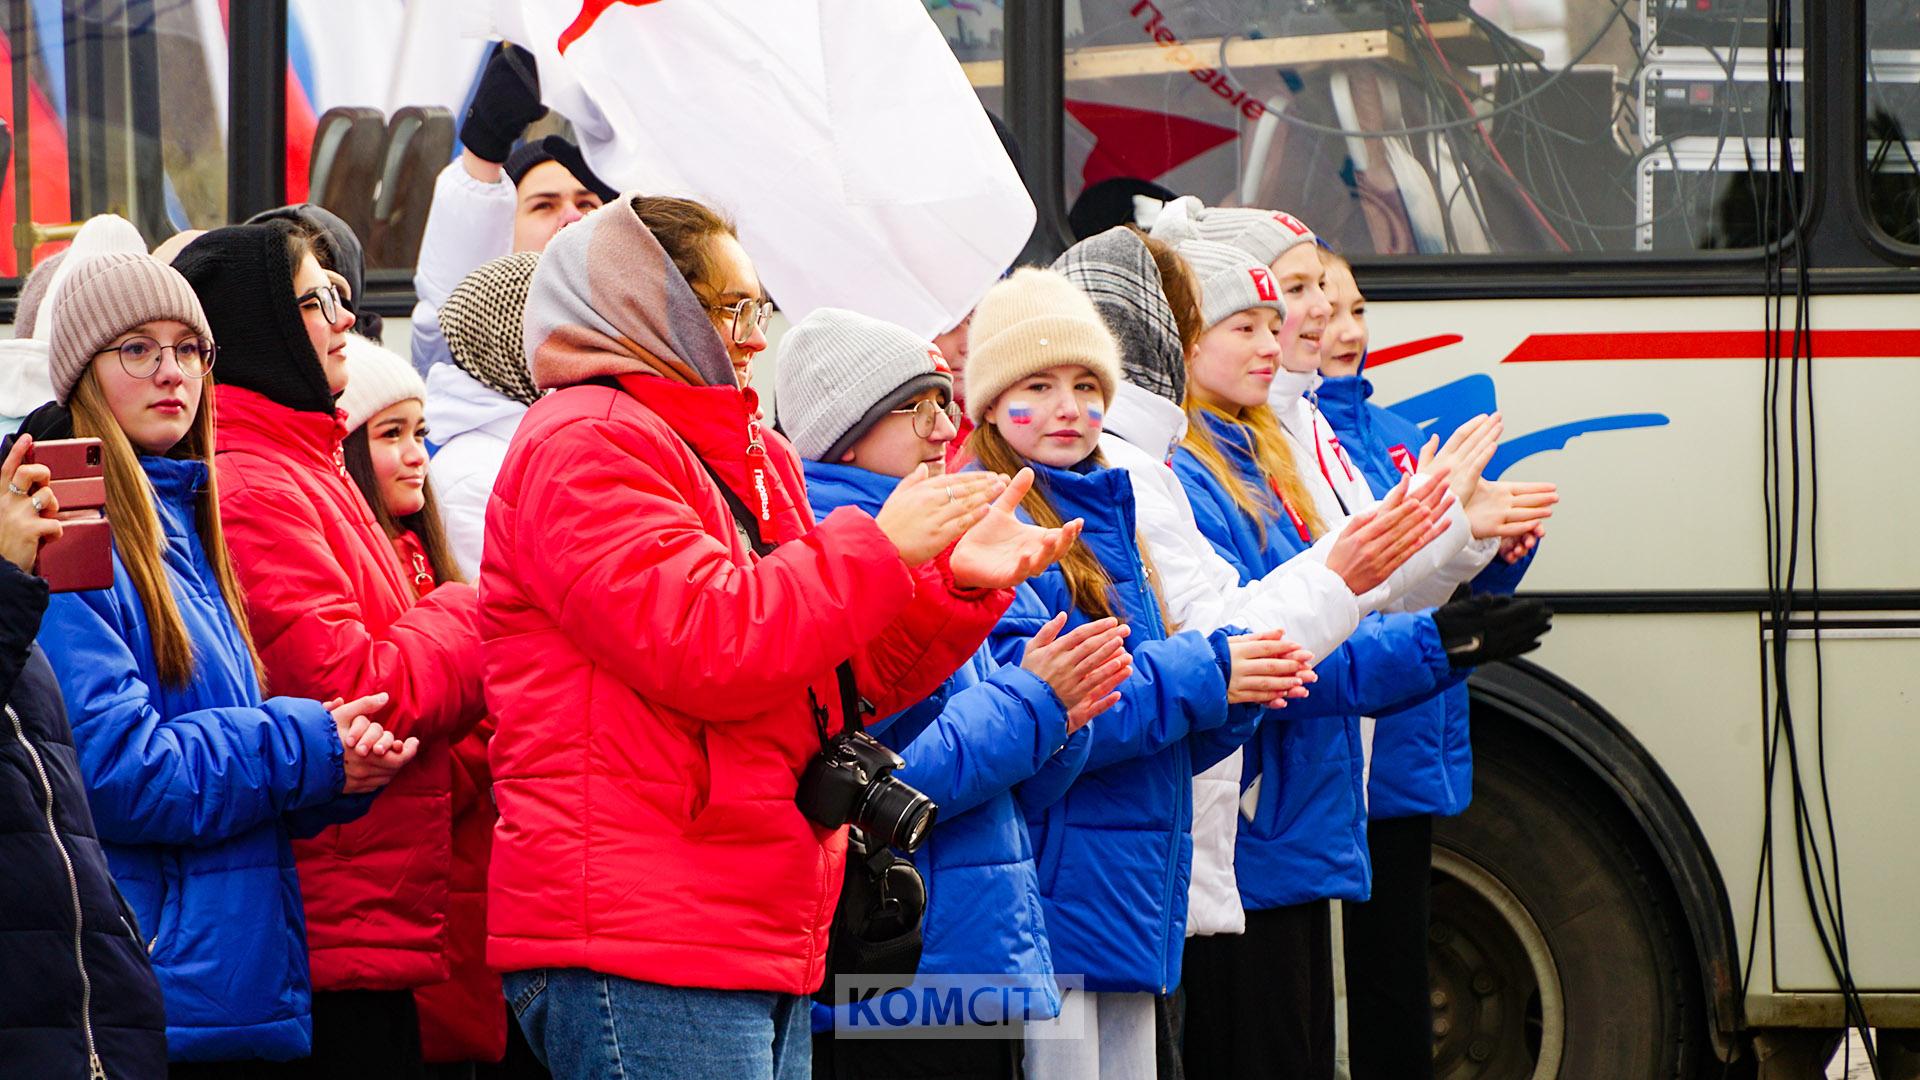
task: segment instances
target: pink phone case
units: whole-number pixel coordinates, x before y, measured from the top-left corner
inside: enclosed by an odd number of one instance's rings
[[[106,516],[104,474],[101,448],[98,439],[75,439],[35,443],[25,460],[46,465],[53,476],[49,485],[63,516],[61,537],[40,549],[35,573],[47,581],[51,592],[72,592],[110,588],[113,582],[111,525]],[[76,520],[64,518],[66,514],[94,509],[104,516]]]

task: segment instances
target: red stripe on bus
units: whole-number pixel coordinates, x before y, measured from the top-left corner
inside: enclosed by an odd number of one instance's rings
[[[1464,337],[1456,334],[1445,334],[1425,338],[1379,349],[1370,350],[1367,356],[1367,365],[1370,370],[1409,357],[1461,342]]]
[[[1678,332],[1629,333],[1535,334],[1524,339],[1502,362],[1530,362],[1632,360],[1764,359],[1767,353],[1766,331],[1682,331]],[[1815,330],[1801,339],[1806,355],[1857,358],[1904,357],[1920,356],[1920,329],[1896,330]],[[1792,337],[1789,333],[1781,337],[1781,352],[1792,348]]]

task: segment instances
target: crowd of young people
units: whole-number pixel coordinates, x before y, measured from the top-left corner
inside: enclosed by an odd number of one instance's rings
[[[0,731],[0,822],[14,857],[0,895],[0,954],[32,987],[0,990],[0,1074],[146,1076],[1332,1077],[1336,965],[1344,965],[1352,1076],[1404,1079],[1431,1071],[1425,952],[1431,818],[1460,812],[1472,794],[1466,674],[1536,646],[1550,615],[1512,595],[1558,498],[1551,485],[1487,480],[1499,416],[1430,435],[1367,399],[1365,303],[1352,268],[1285,212],[1172,201],[1147,230],[1124,225],[1076,244],[1051,267],[1017,268],[936,341],[852,309],[817,309],[787,330],[775,358],[777,414],[768,416],[747,377],[772,309],[751,257],[722,213],[687,199],[602,192],[563,146],[503,168],[512,141],[478,129],[441,183],[478,208],[510,179],[581,187],[552,227],[433,257],[408,359],[362,332],[358,241],[324,211],[295,207],[148,255],[116,218],[98,221],[35,283],[17,364],[43,363],[49,400],[27,414],[0,470],[0,679],[11,729]],[[891,1039],[844,1038],[849,1005],[811,999],[844,961],[863,874],[896,859],[917,869],[925,899],[909,979],[1025,979],[1021,1007]],[[113,586],[49,595],[34,560],[64,523],[35,442],[99,439],[113,540]],[[938,808],[911,828],[853,834],[815,795],[847,778],[851,727],[896,756],[890,775]],[[482,93],[525,99],[503,60]]]

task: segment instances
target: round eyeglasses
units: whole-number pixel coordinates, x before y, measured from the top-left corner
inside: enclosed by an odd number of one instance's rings
[[[756,298],[747,298],[730,305],[707,305],[708,310],[716,314],[727,313],[731,318],[729,333],[731,343],[741,346],[751,339],[756,329],[764,332],[774,313],[772,302]]]
[[[920,439],[931,439],[937,429],[940,417],[945,417],[957,431],[963,412],[958,403],[950,401],[944,404],[932,399],[923,399],[911,407],[891,410],[890,414],[912,414],[913,431]]]
[[[303,309],[310,303],[317,303],[320,312],[329,326],[338,324],[341,309],[344,303],[340,290],[332,284],[312,289],[296,298],[296,306]]]
[[[170,345],[163,345],[151,337],[136,336],[112,348],[101,350],[96,356],[117,352],[121,365],[128,375],[137,379],[149,379],[159,370],[166,352],[171,351],[183,375],[195,379],[203,378],[210,372],[215,360],[216,349],[212,341],[202,338],[187,338]]]

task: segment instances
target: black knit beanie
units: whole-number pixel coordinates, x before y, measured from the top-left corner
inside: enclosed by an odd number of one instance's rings
[[[230,226],[208,232],[181,251],[172,264],[192,286],[205,311],[219,354],[215,382],[250,389],[288,408],[332,415],[336,405],[320,360],[313,349],[294,298],[293,282],[286,254],[288,239],[301,231],[291,222],[277,220],[255,225]]]

